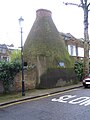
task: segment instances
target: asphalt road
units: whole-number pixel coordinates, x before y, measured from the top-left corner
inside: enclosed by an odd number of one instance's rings
[[[14,105],[13,105],[3,108],[0,109],[0,120],[89,120],[90,118],[90,89],[78,88],[73,90],[62,92],[64,93],[59,93],[54,95],[43,97],[44,98],[35,99],[28,101],[27,102]]]

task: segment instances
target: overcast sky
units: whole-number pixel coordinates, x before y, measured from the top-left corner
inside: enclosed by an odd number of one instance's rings
[[[82,9],[77,7],[78,6],[66,6],[62,3],[65,2],[81,3],[80,2],[80,0],[0,0],[0,44],[4,44],[2,43],[9,44],[13,44],[18,47],[20,46],[20,30],[18,18],[19,19],[21,15],[24,19],[23,32],[23,41],[24,43],[30,30],[35,20],[36,16],[36,10],[41,8],[51,10],[52,14],[52,17],[55,24],[58,30],[58,31],[66,33],[71,33],[74,37],[79,38],[83,38],[83,11]]]

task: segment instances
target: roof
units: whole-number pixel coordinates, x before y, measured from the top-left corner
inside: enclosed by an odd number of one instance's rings
[[[60,35],[64,37],[64,38],[68,38],[67,39],[67,40],[71,38],[76,39],[74,36],[69,33],[66,33],[60,32]],[[65,39],[65,40],[66,40],[66,39]]]

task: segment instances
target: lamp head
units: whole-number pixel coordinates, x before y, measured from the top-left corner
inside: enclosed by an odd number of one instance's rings
[[[22,24],[24,20],[22,17],[22,16],[18,19],[19,21],[20,26],[22,29]]]

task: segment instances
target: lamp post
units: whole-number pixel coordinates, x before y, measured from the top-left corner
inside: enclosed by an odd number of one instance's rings
[[[20,30],[21,34],[21,56],[22,68],[22,96],[25,96],[25,91],[24,78],[24,64],[23,51],[23,46],[22,33],[23,33],[22,28],[22,24],[24,20],[21,16],[19,19],[20,28],[21,32]]]

